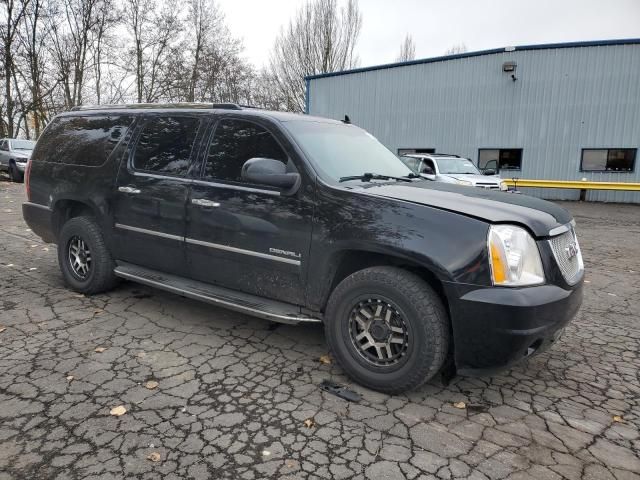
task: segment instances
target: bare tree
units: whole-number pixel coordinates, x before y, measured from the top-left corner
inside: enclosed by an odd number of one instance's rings
[[[397,62],[409,61],[415,59],[415,44],[411,35],[407,33],[400,47],[400,51],[398,56],[396,59]]]
[[[270,73],[288,110],[303,111],[305,91],[304,76],[347,69],[357,65],[358,59],[355,53],[355,46],[361,29],[362,17],[356,0],[347,0],[346,5],[339,8],[337,0],[312,0],[301,7],[286,28],[282,29],[274,44],[269,66]]]
[[[2,134],[11,137],[16,133],[15,128],[16,100],[14,95],[15,71],[15,40],[21,22],[24,16],[30,0],[3,0],[0,4],[3,10],[4,21],[0,28],[0,38],[2,43],[3,71],[5,102],[2,114],[2,120],[0,124],[2,128]]]
[[[173,101],[237,102],[277,109],[301,109],[301,104],[285,94],[282,80],[269,69],[258,71],[243,58],[244,48],[241,41],[232,35],[215,0],[187,0],[187,9],[176,8],[172,0],[0,0],[0,79],[4,87],[0,93],[0,135],[37,137],[50,119],[59,112],[84,103],[111,103]],[[304,96],[302,76],[307,73],[336,70],[355,65],[354,47],[361,21],[355,0],[351,0],[342,8],[338,8],[337,0],[317,0],[298,13],[298,20],[309,17],[314,23],[313,32],[303,39],[309,52],[299,56],[305,63],[300,75],[290,77],[297,85],[296,96]],[[303,23],[298,23],[298,31],[304,32]]]
[[[96,31],[100,24],[100,11],[104,0],[62,0],[62,4],[57,14],[52,16],[48,26],[51,33],[51,47],[54,65],[58,75],[58,79],[62,86],[64,106],[70,108],[83,103],[83,96],[87,78],[92,66],[91,51]]]
[[[170,72],[169,67],[174,57],[178,55],[177,47],[182,31],[176,9],[168,0],[125,0],[125,23],[133,39],[134,45],[130,52],[134,64],[133,73],[135,77],[137,103],[156,101],[169,95],[172,87],[172,75],[166,75]]]
[[[25,95],[29,95],[29,103],[22,106],[23,115],[32,115],[35,138],[39,136],[43,126],[47,121],[47,114],[44,102],[48,84],[44,74],[46,69],[45,62],[46,54],[45,41],[47,37],[43,30],[43,24],[47,14],[45,4],[46,0],[32,0],[25,12],[21,28],[18,34],[19,42],[18,54],[22,57],[17,69],[18,73],[24,85]],[[27,131],[27,138],[31,133]]]
[[[445,51],[444,55],[454,55],[464,53],[468,51],[467,47],[464,43],[460,43],[454,45],[450,47]]]

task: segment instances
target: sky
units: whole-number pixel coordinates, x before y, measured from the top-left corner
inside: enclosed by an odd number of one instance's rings
[[[360,59],[359,67],[395,62],[402,41],[407,33],[411,34],[416,45],[416,58],[426,58],[441,55],[451,46],[464,43],[469,51],[534,44],[607,39],[640,38],[640,0],[358,0],[363,19],[361,33],[356,49]],[[267,63],[272,45],[281,27],[286,24],[304,0],[216,0],[226,16],[228,26],[234,35],[243,40],[246,58],[259,68]]]

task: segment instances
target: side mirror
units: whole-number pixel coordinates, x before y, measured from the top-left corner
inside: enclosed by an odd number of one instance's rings
[[[422,168],[421,175],[422,177],[432,181],[436,181],[436,176],[434,171],[432,167],[430,166],[425,166]]]
[[[483,171],[483,175],[496,175],[496,171],[493,169],[486,169]]]
[[[241,171],[241,178],[248,183],[260,184],[280,188],[286,190],[292,190],[300,184],[300,175],[297,173],[287,173],[285,163],[278,160],[258,157],[247,160],[244,164]]]

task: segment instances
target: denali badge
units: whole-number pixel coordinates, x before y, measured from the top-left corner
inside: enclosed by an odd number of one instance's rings
[[[565,249],[566,255],[567,253],[567,258],[570,260],[578,255],[579,250],[576,242],[571,242]]]
[[[296,258],[301,258],[301,254],[290,251],[287,251],[279,249],[273,248],[269,248],[269,252],[275,254],[284,255]]]

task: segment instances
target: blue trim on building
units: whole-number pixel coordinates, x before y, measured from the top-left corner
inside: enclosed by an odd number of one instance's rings
[[[309,115],[310,109],[310,79],[309,77],[305,77],[305,82],[306,86],[305,91],[305,113]]]
[[[458,54],[407,61],[353,69],[328,73],[312,75],[305,77],[307,86],[306,93],[306,111],[309,112],[309,81],[315,79],[381,70],[394,68],[398,67],[432,63],[458,59],[516,51],[538,50],[564,48],[571,48],[603,46],[634,44],[640,44],[640,38],[633,38],[631,39],[625,39],[603,40],[559,43],[528,45],[469,52]]]

